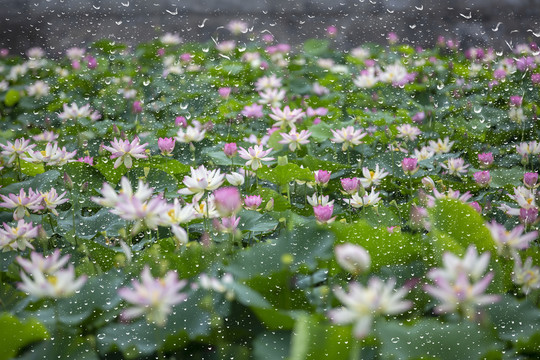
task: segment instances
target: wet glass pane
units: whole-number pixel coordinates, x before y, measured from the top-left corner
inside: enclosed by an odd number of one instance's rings
[[[0,0],[0,359],[536,359],[540,357],[540,257],[538,237],[539,95],[538,1],[305,0],[301,1],[177,0]]]

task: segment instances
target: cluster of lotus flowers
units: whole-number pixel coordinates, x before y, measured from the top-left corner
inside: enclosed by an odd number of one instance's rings
[[[320,145],[310,127],[324,122],[330,110],[325,107],[313,108],[305,103],[295,108],[283,84],[285,79],[272,73],[258,78],[252,90],[257,94],[257,101],[243,104],[237,115],[266,125],[261,137],[252,134],[241,142],[223,142],[219,145],[231,164],[227,173],[224,166],[191,166],[172,202],[141,179],[135,190],[127,176],[121,177],[119,189],[106,182],[91,200],[126,221],[129,240],[143,231],[165,227],[171,230],[178,249],[187,249],[190,241],[189,226],[203,219],[205,236],[211,233],[227,233],[232,242],[243,236],[239,228],[242,210],[269,212],[273,209],[274,199],[263,201],[263,195],[248,190],[248,184],[263,178],[258,175],[273,165],[280,150],[296,159],[305,147]],[[340,177],[326,168],[310,172],[313,180],[306,183],[306,200],[318,225],[325,229],[333,227],[335,221],[351,224],[358,215],[385,202],[384,181],[394,176],[407,178],[413,195],[412,180],[420,170],[426,171],[425,161],[451,152],[454,143],[448,136],[422,142],[424,133],[419,129],[427,115],[421,110],[410,117],[411,122],[397,125],[388,151],[402,153],[401,170],[386,169],[380,164],[370,167],[358,165],[359,177]],[[48,237],[42,226],[26,221],[31,214],[58,218],[57,206],[76,200],[65,192],[60,195],[54,187],[47,191],[29,189],[1,196],[0,206],[13,212],[14,226],[4,223],[0,231],[0,248],[3,252],[18,251],[17,263],[21,267],[19,289],[36,298],[69,297],[81,289],[87,280],[86,274],[76,278],[73,265],[57,250],[46,257],[34,251],[24,258],[26,248],[34,250],[33,240]],[[513,282],[525,295],[540,287],[540,269],[529,256],[524,262],[520,253],[538,238],[538,231],[532,229],[538,224],[538,172],[526,170],[540,154],[540,142],[522,140],[512,151],[519,156],[524,167],[523,186],[515,186],[507,196],[511,203],[497,203],[497,208],[521,224],[509,229],[493,220],[486,223],[499,256],[514,261]],[[486,293],[495,273],[488,270],[491,254],[470,245],[462,258],[448,251],[443,255],[441,268],[433,268],[425,275],[429,281],[422,289],[436,300],[435,313],[457,313],[470,320],[477,319],[478,307],[498,301],[501,296]],[[164,326],[174,306],[188,299],[188,289],[200,287],[233,296],[232,275],[226,274],[220,279],[202,274],[188,286],[190,279],[179,279],[176,272],[170,271],[161,277],[154,277],[146,266],[137,280],[133,279],[131,286],[119,288],[118,293],[130,306],[121,313],[124,320],[145,316],[149,322]],[[347,289],[335,286],[333,293],[343,306],[327,311],[328,318],[336,324],[353,324],[353,333],[359,339],[367,336],[376,317],[402,314],[413,307],[413,303],[405,298],[415,283],[396,289],[396,279],[383,280],[373,275],[365,286],[353,280]],[[114,139],[102,142],[98,155],[108,157],[115,169],[137,167],[139,161],[153,157],[174,158],[177,142],[188,145],[195,159],[197,147],[212,134],[213,124],[178,116],[166,125],[175,130],[177,136],[152,138],[146,134],[127,135],[114,124]],[[20,138],[0,145],[5,168],[22,169],[21,162],[56,168],[75,161],[94,167],[94,157],[87,155],[77,158],[77,151],[69,151],[58,143],[61,134],[46,130],[30,139]],[[429,209],[434,207],[438,199],[454,199],[469,205],[481,214],[484,210],[469,191],[463,193],[427,175],[422,176],[418,199],[410,208],[410,231],[431,231]],[[369,49],[359,48],[350,52],[355,59],[363,61],[364,67],[352,80],[358,90],[372,88],[381,83],[400,88],[415,81],[417,75],[398,62],[382,65],[371,59]],[[484,152],[476,155],[480,170],[469,175],[470,168],[476,168],[462,157],[449,157],[440,163],[445,178],[459,181],[470,177],[479,189],[486,189],[492,181],[491,169],[496,165],[493,152]],[[350,153],[372,136],[377,128],[329,123],[333,126],[327,139],[338,151],[345,153],[350,168]],[[346,243],[333,248],[339,266],[354,278],[370,271],[371,255],[361,246]],[[101,121],[102,115],[88,104],[82,105],[63,103],[63,111],[55,115],[64,124]],[[495,87],[513,72],[533,70],[538,59],[523,55],[516,60],[498,62],[490,86]],[[173,59],[161,50],[164,78],[190,71],[200,71],[189,53]],[[85,64],[90,70],[98,67],[97,59],[74,47],[67,54],[75,71]],[[144,104],[128,79],[121,79],[125,86],[120,95],[132,102],[132,113],[137,114],[144,112]],[[274,65],[285,68],[290,47],[285,44],[267,46],[266,51]],[[494,60],[494,53],[473,48],[466,54],[471,60],[472,71],[481,71],[482,65]],[[521,126],[525,121],[522,96],[510,96],[508,118]],[[5,88],[29,71],[27,66],[13,66],[0,87]],[[49,94],[50,88],[44,81],[37,81],[26,89],[27,96],[40,97]],[[241,59],[255,68],[269,68],[257,53],[245,52]],[[347,73],[347,67],[341,67],[329,59],[319,59],[316,65],[331,72]],[[220,42],[215,47],[224,57],[235,50],[235,42]],[[320,97],[331,90],[318,83],[313,83],[309,90]],[[223,100],[233,96],[235,89],[223,87],[216,90]],[[163,45],[179,44],[177,36],[168,34],[161,38]],[[277,143],[289,149],[275,150],[269,144],[274,133],[279,135]],[[228,26],[232,33],[243,33],[245,28],[239,23]],[[156,141],[160,154],[151,154],[148,141]],[[131,258],[131,243],[122,242],[123,252]],[[340,185],[339,193],[328,190],[331,179]],[[532,74],[531,83],[540,84],[540,74]],[[44,55],[33,49],[32,58],[39,59]],[[335,214],[334,207],[338,204],[346,210]],[[397,227],[388,227],[387,232],[399,231]],[[451,49],[456,45],[442,41]],[[66,173],[65,182],[68,187],[70,180]]]
[[[191,169],[191,174],[183,178],[184,187],[177,192],[184,196],[191,196],[193,202],[187,203],[181,198],[175,198],[172,204],[141,180],[135,191],[126,177],[122,177],[120,190],[116,191],[106,182],[101,190],[101,197],[92,197],[93,201],[133,224],[131,235],[137,234],[142,229],[155,229],[159,226],[170,226],[179,247],[188,244],[188,234],[181,225],[198,218],[215,219],[214,226],[217,231],[234,234],[240,221],[237,214],[243,208],[261,211],[262,197],[258,195],[248,195],[242,198],[239,188],[244,184],[245,177],[256,176],[256,171],[273,158],[268,156],[271,150],[258,145],[238,150],[236,143],[226,143],[223,152],[231,158],[237,154],[247,162],[241,172],[222,174],[220,169],[209,170],[203,165]],[[458,312],[473,318],[477,306],[497,301],[497,296],[484,293],[494,274],[485,274],[490,253],[478,254],[474,247],[470,247],[463,259],[447,252],[443,258],[444,268],[431,270],[427,276],[435,285],[425,285],[426,292],[439,300],[438,312]],[[518,187],[509,196],[520,208],[513,208],[502,203],[501,207],[507,214],[518,216],[524,224],[509,231],[494,221],[487,224],[497,245],[498,254],[515,258],[514,282],[526,293],[540,287],[540,270],[529,257],[523,266],[518,251],[525,249],[538,237],[537,231],[524,232],[526,226],[536,222],[538,213],[535,198],[538,177],[537,173],[524,173],[524,187]],[[337,323],[354,323],[354,334],[361,338],[368,334],[374,317],[378,315],[396,315],[412,307],[410,301],[402,299],[409,293],[407,288],[394,290],[395,280],[385,282],[375,277],[369,281],[367,288],[353,282],[348,292],[336,287],[335,294],[345,307],[329,312],[330,319]],[[174,272],[170,272],[162,279],[152,278],[147,267],[141,275],[142,283],[133,280],[133,288],[121,288],[118,293],[134,306],[123,313],[125,319],[145,314],[148,320],[163,325],[173,306],[186,299],[186,294],[179,292],[188,282],[179,280]],[[31,241],[39,236],[40,227],[24,221],[29,212],[57,214],[56,207],[68,201],[64,193],[59,196],[54,188],[47,192],[21,191],[17,194],[1,195],[3,201],[0,206],[14,210],[13,217],[18,222],[16,228],[5,224],[0,231],[0,244],[3,251],[21,251],[33,247]],[[19,258],[22,269],[20,288],[31,295],[39,297],[63,297],[71,295],[84,284],[86,276],[75,280],[73,268],[61,269],[69,260],[57,251],[46,258],[35,252],[31,253],[31,261]],[[377,165],[373,171],[364,166],[361,178],[341,178],[342,200],[351,210],[376,205],[382,200],[377,187],[389,173]],[[329,224],[337,218],[333,214],[334,200],[323,193],[332,175],[331,171],[319,170],[313,173],[315,193],[306,200],[312,205],[315,218],[319,224]],[[349,273],[357,275],[369,270],[370,256],[361,246],[346,244],[335,247],[337,262]],[[116,159],[115,167],[122,163],[131,168],[133,159],[148,157],[144,144],[136,138],[131,142],[116,139],[103,148],[111,152],[110,159]],[[431,177],[424,177],[422,182],[429,193],[424,193],[425,207],[433,206],[436,199],[452,198],[467,202],[472,195],[450,189],[440,193]],[[14,144],[2,145],[9,163],[25,156],[35,145],[29,145],[28,140],[18,139]],[[343,143],[344,148],[357,145],[366,134],[357,132],[351,127],[334,131],[333,142]],[[416,225],[429,229],[426,208],[415,207],[411,216]],[[453,143],[446,139],[434,142],[421,151],[432,153],[449,151]],[[402,162],[402,171],[411,177],[419,168],[418,158],[405,158]],[[480,186],[489,181],[489,170],[474,173],[474,179]],[[457,165],[449,161],[445,168],[453,175],[460,176],[461,171],[454,170],[464,166],[461,160]],[[493,163],[493,155],[488,153],[479,154],[479,161],[487,168]],[[159,147],[164,155],[170,155],[174,146],[160,138]],[[476,210],[481,211],[478,204],[470,203]],[[222,186],[227,181],[231,186]],[[265,209],[272,208],[270,202]]]

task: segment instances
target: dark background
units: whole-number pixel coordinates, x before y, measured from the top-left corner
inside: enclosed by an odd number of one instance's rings
[[[493,46],[497,49],[507,49],[519,43],[539,40],[536,35],[540,36],[540,0],[482,0],[470,1],[456,0],[450,1],[400,0],[148,0],[0,0],[0,47],[8,47],[12,53],[19,53],[32,46],[41,46],[45,48],[49,56],[58,56],[66,47],[87,45],[95,40],[105,38],[126,42],[131,45],[158,37],[165,32],[177,32],[187,41],[205,41],[213,37],[219,40],[231,37],[229,32],[221,27],[232,19],[243,19],[254,29],[246,38],[259,37],[262,31],[270,31],[278,41],[294,44],[311,37],[324,37],[326,26],[333,25],[338,27],[337,44],[343,48],[355,47],[367,41],[383,43],[388,33],[393,31],[406,43],[425,46],[433,45],[439,35],[459,39],[463,48],[473,45],[482,46]]]

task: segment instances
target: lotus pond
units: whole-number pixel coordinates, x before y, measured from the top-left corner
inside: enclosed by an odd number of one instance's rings
[[[538,198],[540,77],[538,47],[535,43],[517,45],[513,51],[460,46],[456,40],[440,38],[435,47],[424,50],[402,43],[392,33],[387,45],[363,44],[348,51],[337,50],[330,27],[326,38],[307,40],[301,47],[276,43],[268,32],[259,39],[246,34],[246,24],[230,23],[230,40],[188,44],[172,33],[133,47],[105,40],[49,58],[41,48],[30,48],[24,57],[0,50],[0,288],[0,359],[333,359],[537,359],[540,355],[540,256],[538,238]]]

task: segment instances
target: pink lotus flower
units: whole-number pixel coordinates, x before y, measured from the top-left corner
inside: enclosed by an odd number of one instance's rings
[[[61,254],[59,249],[55,249],[55,251],[49,255],[45,257],[42,253],[32,252],[30,254],[30,259],[26,259],[20,256],[17,257],[16,260],[26,273],[30,274],[38,271],[44,274],[53,274],[66,265],[71,255],[60,257]]]
[[[476,283],[472,282],[465,272],[460,272],[456,280],[452,281],[441,277],[433,277],[428,274],[428,277],[432,278],[435,286],[429,285],[424,286],[424,290],[429,294],[439,300],[442,303],[434,308],[437,313],[446,313],[460,311],[468,318],[473,319],[477,311],[475,307],[483,305],[492,304],[498,301],[500,297],[496,295],[490,295],[484,294],[494,276],[493,272],[488,273],[484,278]]]
[[[319,116],[326,116],[328,113],[328,109],[323,107],[320,107],[316,109],[314,109],[310,107],[309,106],[306,112],[306,113],[308,117]]]
[[[376,206],[381,200],[379,192],[375,192],[375,188],[371,188],[370,194],[366,192],[362,197],[357,193],[352,194],[351,199],[343,199],[344,202],[355,208],[358,208],[370,206]]]
[[[322,224],[327,224],[331,223],[336,220],[334,219],[337,217],[332,217],[333,209],[333,205],[328,205],[324,206],[322,205],[318,205],[314,207],[313,206],[314,213],[317,223]]]
[[[219,96],[225,99],[227,99],[229,97],[232,90],[232,88],[228,87],[221,87],[223,88],[219,88],[218,91]]]
[[[413,122],[421,124],[425,118],[425,113],[423,112],[419,112],[414,115],[413,114],[412,118],[411,118]]]
[[[110,146],[103,146],[103,148],[113,154],[109,157],[112,159],[118,158],[117,159],[114,164],[115,169],[119,167],[123,162],[127,169],[132,167],[133,162],[133,158],[139,159],[148,157],[145,153],[145,147],[149,143],[140,144],[139,138],[135,137],[131,143],[127,140],[118,140],[116,137],[110,144]]]
[[[534,224],[537,222],[538,218],[538,209],[536,208],[528,208],[530,209],[521,208],[519,211],[519,218],[522,223],[526,225]]]
[[[327,35],[331,37],[336,36],[336,35],[338,31],[336,26],[332,25],[330,26],[328,26],[326,30]]]
[[[179,193],[185,195],[191,195],[195,194],[194,201],[199,201],[203,196],[206,191],[213,191],[220,187],[224,180],[224,174],[221,174],[219,169],[211,170],[207,170],[202,164],[199,168],[195,169],[191,166],[191,176],[184,176],[183,183],[187,188],[179,190]]]
[[[143,202],[147,201],[151,197],[153,193],[153,189],[151,188],[141,180],[138,181],[138,187],[136,192],[134,192],[129,180],[125,177],[122,177],[121,182],[121,188],[118,193],[107,183],[105,182],[100,192],[103,197],[102,198],[96,197],[91,197],[92,201],[102,206],[110,208],[116,207],[119,202],[123,200],[120,195],[131,197],[136,197],[139,201]]]
[[[451,141],[450,142],[449,137],[445,137],[445,140],[439,139],[436,141],[431,140],[429,143],[429,147],[437,154],[449,153],[455,141]]]
[[[427,197],[428,201],[427,202],[428,207],[434,207],[436,199],[455,199],[461,201],[465,203],[472,197],[472,194],[468,191],[463,194],[460,193],[460,191],[455,191],[451,188],[446,192],[439,192],[435,187],[433,190],[433,196],[429,195]]]
[[[420,229],[425,229],[429,230],[431,226],[429,220],[427,209],[423,207],[412,205],[410,211],[410,219],[411,225],[413,228]]]
[[[32,222],[27,223],[23,220],[19,220],[16,226],[10,226],[4,222],[3,227],[5,228],[0,228],[0,250],[4,252],[12,250],[19,251],[24,251],[27,247],[33,249],[34,248],[30,241],[36,238],[38,235],[39,226],[33,226]]]
[[[354,275],[358,275],[367,271],[370,267],[371,263],[371,259],[367,251],[361,246],[347,243],[341,245],[337,245],[334,250],[337,262],[343,269]]]
[[[244,205],[247,209],[252,210],[257,210],[261,204],[262,202],[262,197],[259,195],[252,195],[250,196],[246,196],[244,199]]]
[[[238,150],[237,148],[237,144],[235,143],[226,143],[224,146],[224,150],[223,150],[226,156],[230,158],[235,156],[236,155]]]
[[[494,79],[500,80],[505,78],[507,74],[506,70],[502,68],[501,68],[494,70],[493,75]]]
[[[269,43],[273,42],[274,40],[274,39],[273,35],[269,33],[265,33],[264,35],[263,33],[262,39],[264,42]]]
[[[86,59],[88,68],[90,69],[94,69],[97,68],[98,65],[97,60],[95,57],[91,56],[87,56]]]
[[[180,55],[180,60],[183,62],[188,63],[192,61],[193,57],[190,53],[184,53]]]
[[[328,205],[332,205],[334,204],[334,200],[329,200],[329,196],[327,195],[319,195],[315,192],[312,196],[308,196],[306,197],[309,204],[314,207],[315,206],[320,205],[324,206]]]
[[[76,154],[76,150],[71,152],[67,151],[66,147],[59,148],[58,143],[48,143],[44,151],[38,151],[28,150],[27,155],[23,155],[21,158],[26,161],[32,163],[42,163],[46,164],[50,166],[61,166],[69,162],[73,161],[72,159]]]
[[[235,215],[233,215],[229,217],[224,217],[221,219],[221,223],[215,219],[214,218],[214,223],[217,230],[226,233],[234,234],[236,231],[239,224],[240,218]]]
[[[490,231],[493,239],[497,245],[498,253],[503,254],[509,250],[522,250],[528,248],[531,242],[538,237],[538,231],[532,231],[523,235],[525,228],[523,225],[516,226],[512,231],[507,231],[505,227],[495,221],[493,221],[486,225]]]
[[[376,277],[372,277],[369,281],[368,286],[365,287],[357,283],[351,283],[349,286],[349,292],[347,293],[341,288],[334,289],[334,294],[344,306],[333,310],[329,311],[328,316],[333,323],[340,324],[353,324],[353,333],[356,338],[361,339],[368,335],[375,317],[389,315],[397,315],[411,308],[413,303],[403,298],[408,294],[409,289],[405,287],[395,290],[396,283],[395,279],[391,279],[385,282]]]
[[[482,214],[482,208],[478,202],[474,201],[475,202],[470,202],[469,205],[470,206],[476,211],[480,214]]]
[[[36,146],[35,144],[30,145],[30,140],[25,138],[15,139],[14,144],[7,140],[7,144],[0,144],[2,150],[1,154],[9,157],[8,164],[13,163],[16,159],[21,158],[21,156]]]
[[[255,83],[255,87],[256,91],[264,91],[270,89],[278,89],[282,87],[282,79],[277,77],[275,74],[273,74],[269,76],[264,76],[258,79]]]
[[[185,117],[183,116],[179,116],[175,118],[175,124],[176,126],[187,127],[187,121]]]
[[[30,188],[27,196],[25,191],[21,187],[19,194],[13,194],[11,192],[8,196],[0,195],[0,198],[4,201],[0,205],[0,207],[11,209],[15,209],[13,216],[14,220],[19,220],[23,219],[25,215],[29,215],[29,210],[34,212],[42,209],[43,207],[41,205],[42,197],[39,192],[35,192]]]
[[[389,34],[388,32],[387,38],[390,44],[395,44],[397,43],[399,39],[398,35],[394,32],[390,32]]]
[[[404,124],[397,127],[398,132],[397,137],[411,141],[415,141],[418,135],[422,134],[421,133],[420,129],[418,127],[412,126],[409,124]]]
[[[283,110],[276,107],[271,107],[272,114],[269,115],[272,119],[276,121],[273,125],[273,127],[279,127],[284,128],[288,126],[293,129],[295,128],[295,124],[306,114],[300,109],[295,109],[291,110],[289,106],[285,106]]]
[[[167,213],[173,208],[161,197],[155,197],[143,202],[137,196],[129,196],[125,194],[120,194],[117,203],[110,212],[115,214],[126,220],[135,222],[135,223],[132,229],[132,234],[135,234],[144,226],[149,229],[157,229],[158,226],[164,226],[168,225],[168,218]]]
[[[467,173],[467,169],[470,165],[465,165],[464,160],[461,158],[452,158],[448,159],[447,164],[441,164],[441,167],[447,169],[449,175],[455,175],[459,177],[463,176],[462,175]],[[485,174],[483,176],[485,179]]]
[[[177,133],[176,139],[180,142],[185,143],[199,142],[203,140],[205,136],[206,131],[198,121],[193,121],[193,126],[191,125],[186,126],[185,131],[184,128],[180,128]]]
[[[524,174],[523,183],[524,181],[525,186],[531,189],[536,187],[537,186],[538,178],[538,173],[534,172],[528,172]]]
[[[361,139],[365,137],[368,133],[364,133],[360,130],[356,130],[351,126],[337,130],[330,129],[333,134],[335,136],[329,140],[335,143],[343,143],[342,147],[342,151],[346,151],[350,146],[355,146],[361,144]]]
[[[513,106],[519,107],[521,106],[523,101],[523,97],[518,95],[514,95],[516,96],[510,96],[510,105]]]
[[[323,170],[319,170],[314,172],[315,181],[317,185],[322,186],[323,186],[327,185],[330,179],[331,173],[330,171]]]
[[[231,20],[226,26],[227,29],[234,35],[238,35],[242,33],[246,33],[248,30],[248,25],[246,22],[239,20]]]
[[[162,154],[167,156],[171,156],[173,149],[174,151],[175,145],[175,139],[173,138],[159,138],[158,141],[158,146]]]
[[[478,158],[481,167],[486,168],[493,164],[494,160],[493,154],[490,152],[486,153],[484,153],[478,154]]]
[[[229,53],[233,51],[236,47],[236,42],[233,40],[229,40],[227,41],[223,41],[221,42],[216,44],[216,49],[221,53]]]
[[[241,113],[242,113],[243,116],[250,118],[259,118],[263,116],[263,106],[255,103],[254,104],[245,106]]]
[[[410,176],[416,173],[419,169],[416,158],[404,158],[402,161],[402,168],[405,174],[409,176]]]
[[[491,176],[489,171],[478,171],[480,172],[475,172],[473,175],[475,181],[478,185],[482,187],[488,187],[491,181]]]
[[[75,270],[72,264],[67,268],[63,268],[70,256],[59,257],[60,253],[58,250],[45,258],[41,254],[31,253],[31,261],[18,257],[17,260],[24,270],[20,274],[23,283],[18,283],[18,288],[30,295],[39,298],[57,298],[68,297],[80,290],[87,280],[86,274],[75,279]]]
[[[273,107],[277,107],[281,106],[281,102],[285,97],[286,93],[284,89],[280,89],[272,88],[270,89],[265,89],[264,91],[260,91],[259,93],[260,99],[258,100],[259,104],[268,104]]]
[[[354,194],[357,192],[360,182],[358,178],[354,177],[355,178],[344,178],[340,180],[344,192],[350,195]]]
[[[264,151],[263,146],[255,145],[253,147],[249,147],[247,150],[241,147],[239,153],[240,157],[246,160],[248,160],[245,165],[247,166],[251,166],[252,170],[255,171],[262,166],[262,161],[270,161],[275,159],[272,157],[267,157],[267,155],[274,149],[270,148]]]
[[[365,188],[371,187],[372,186],[376,186],[380,184],[383,178],[385,178],[389,173],[387,172],[383,169],[379,169],[379,165],[377,163],[376,166],[375,171],[370,171],[367,167],[363,167],[362,169],[362,173],[365,177],[360,178],[361,185]]]
[[[141,273],[141,282],[136,280],[132,280],[133,289],[125,287],[118,290],[118,294],[133,306],[127,309],[122,313],[122,317],[126,319],[130,319],[145,315],[148,322],[153,323],[159,326],[164,326],[167,320],[167,316],[172,312],[172,307],[177,304],[187,299],[187,295],[179,291],[187,285],[186,280],[179,281],[177,273],[173,271],[169,271],[164,278],[153,278],[147,265]]]
[[[479,255],[474,245],[470,245],[463,259],[451,253],[447,252],[443,255],[443,262],[444,268],[436,268],[431,270],[426,276],[434,281],[435,286],[429,285],[424,286],[425,291],[429,294],[440,300],[441,304],[434,309],[439,313],[445,313],[458,311],[470,318],[474,318],[477,306],[492,303],[499,300],[499,296],[483,294],[494,276],[493,271],[484,276],[484,274],[489,264],[490,255],[488,251]]]
[[[216,208],[222,217],[229,217],[236,213],[241,209],[242,203],[240,193],[236,187],[224,187],[214,191],[214,197]]]
[[[311,132],[307,130],[303,130],[299,133],[293,128],[288,134],[284,133],[280,133],[283,139],[278,142],[281,144],[289,144],[289,151],[294,151],[298,148],[299,150],[301,145],[309,144],[309,137],[311,136]]]
[[[141,113],[143,110],[143,103],[140,101],[134,101],[133,105],[132,106],[132,112],[136,114]]]
[[[57,194],[56,189],[52,188],[47,192],[40,192],[42,199],[42,208],[48,210],[55,215],[58,216],[58,212],[56,210],[56,206],[60,205],[69,201],[69,199],[63,197],[68,193],[66,191],[60,195]]]
[[[87,164],[91,166],[95,165],[94,164],[93,161],[93,157],[89,156],[84,156],[86,157],[81,157],[77,159],[77,162],[82,162]]]
[[[527,296],[532,290],[540,288],[540,268],[537,266],[533,266],[532,260],[531,256],[527,258],[523,265],[521,259],[518,255],[515,259],[514,270],[512,279],[516,285],[521,286],[522,292]]]
[[[54,133],[53,131],[43,131],[45,132],[39,134],[32,137],[34,141],[54,142],[55,141],[58,139],[59,135]]]

